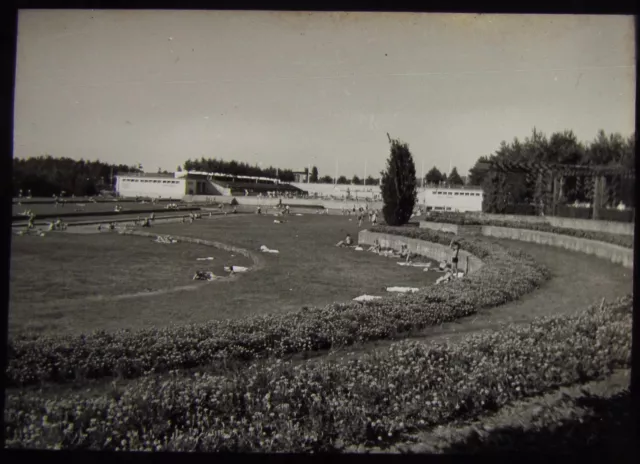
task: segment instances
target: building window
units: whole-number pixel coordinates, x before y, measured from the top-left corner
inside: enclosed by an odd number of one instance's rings
[[[448,195],[452,195],[452,192],[448,192]]]
[[[457,196],[460,194],[457,192],[456,192],[453,194]]]

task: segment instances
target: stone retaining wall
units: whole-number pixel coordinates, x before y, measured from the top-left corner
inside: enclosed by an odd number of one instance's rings
[[[362,246],[369,246],[373,245],[376,238],[382,247],[396,250],[400,250],[403,245],[407,245],[409,251],[437,261],[449,261],[452,255],[452,250],[447,246],[422,240],[401,236],[388,234],[376,233],[366,230],[361,230],[358,236],[358,244]],[[468,273],[474,272],[480,269],[484,264],[479,258],[464,250],[460,250],[459,255],[459,268]]]
[[[529,223],[537,223],[535,224],[545,223],[555,227],[589,231],[601,232],[625,235],[634,235],[634,223],[628,223],[586,219],[579,219],[550,216],[535,216],[513,215],[508,215],[481,213],[469,213],[470,217],[475,217],[479,219],[502,221],[519,221]]]
[[[511,239],[559,247],[574,251],[590,254],[610,261],[628,268],[633,269],[633,263],[634,259],[633,250],[620,246],[599,241],[546,232],[523,229],[508,228],[493,226],[482,226],[482,235],[498,238]]]

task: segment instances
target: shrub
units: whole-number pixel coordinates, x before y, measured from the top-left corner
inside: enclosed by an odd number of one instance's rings
[[[397,140],[389,139],[391,150],[390,156],[387,162],[387,170],[382,172],[381,185],[381,192],[383,200],[383,215],[386,223],[395,226],[400,226],[407,223],[413,213],[417,195],[417,187],[415,167],[412,156],[409,150],[408,145]]]
[[[407,435],[458,419],[474,418],[521,398],[539,395],[553,388],[608,376],[613,369],[630,366],[632,301],[630,296],[611,304],[568,315],[541,318],[526,326],[512,325],[498,332],[471,335],[458,344],[394,343],[386,352],[339,360],[297,364],[282,362],[255,364],[242,371],[223,374],[174,372],[169,376],[148,376],[129,383],[117,398],[77,394],[69,397],[44,400],[36,391],[9,394],[5,414],[5,438],[8,447],[75,448],[128,450],[305,452],[335,450],[354,444],[383,447],[406,439]]]

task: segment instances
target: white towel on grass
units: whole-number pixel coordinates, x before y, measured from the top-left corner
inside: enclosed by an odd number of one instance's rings
[[[366,295],[362,295],[353,299],[355,301],[371,301],[373,300],[380,299],[383,297],[379,296],[368,295],[364,294]]]
[[[224,269],[227,272],[234,272],[236,273],[245,272],[249,269],[247,267],[239,266],[225,266]]]
[[[266,253],[279,253],[279,251],[278,250],[270,249],[264,245],[263,244],[260,248],[260,251]]]
[[[414,293],[420,290],[418,289],[420,288],[404,287],[389,287],[385,290],[387,290],[387,292],[392,292],[407,293],[409,292]]]
[[[196,260],[201,261],[210,260],[214,260],[214,257],[206,257],[204,258],[196,258]]]

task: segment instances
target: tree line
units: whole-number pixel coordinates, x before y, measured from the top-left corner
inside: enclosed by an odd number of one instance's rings
[[[140,166],[129,166],[121,164],[110,164],[99,161],[76,160],[69,158],[57,158],[47,155],[13,160],[12,192],[15,197],[21,192],[26,196],[30,192],[33,197],[50,197],[54,195],[59,195],[64,191],[67,195],[88,196],[95,195],[104,190],[113,190],[112,176],[114,177],[119,173],[125,173],[142,172]]]
[[[293,182],[295,178],[293,170],[289,169],[278,169],[271,166],[267,168],[263,168],[243,162],[231,161],[226,161],[213,158],[206,159],[204,157],[199,160],[193,160],[189,159],[184,163],[182,168],[178,165],[178,170],[194,171],[213,172],[238,176],[248,176],[276,178],[283,182]]]
[[[592,166],[613,166],[625,168],[635,173],[635,134],[625,138],[619,133],[606,134],[604,130],[600,130],[591,142],[581,142],[571,130],[552,133],[549,137],[534,128],[530,137],[520,140],[516,138],[510,143],[503,141],[495,152],[487,156],[481,156],[470,170],[468,178],[469,184],[483,187],[485,193],[483,211],[502,213],[507,204],[516,205],[528,205],[534,201],[536,186],[535,176],[531,175],[510,173],[499,175],[488,170],[482,165],[490,161],[513,162],[540,162],[546,164],[558,164]],[[587,177],[566,177],[563,202],[569,204],[576,202],[591,202],[593,195],[593,185]],[[632,206],[634,202],[633,180],[616,178],[610,178],[610,186],[627,206]]]
[[[484,187],[483,212],[505,213],[505,205],[531,204],[536,194],[537,175],[530,173],[504,174],[487,169],[483,164],[492,161],[520,163],[537,162],[544,164],[553,164],[619,167],[631,174],[635,172],[635,133],[626,138],[618,133],[607,134],[601,129],[592,142],[579,142],[573,131],[567,130],[553,133],[549,138],[535,128],[530,136],[521,141],[516,137],[512,143],[502,142],[496,152],[488,156],[481,156],[469,173],[468,184]],[[385,171],[381,173],[381,191],[383,199],[383,215],[388,225],[403,225],[409,221],[417,202],[417,186],[415,165],[408,144],[392,138],[387,134],[390,146],[390,153]],[[593,182],[583,177],[574,176],[565,178],[563,203],[569,203],[593,200]],[[635,179],[631,176],[616,176],[609,177],[610,190],[616,190],[613,195],[629,206],[634,206],[635,194]],[[446,177],[434,167],[424,178],[429,183],[446,182],[451,185],[463,184],[455,169]]]

